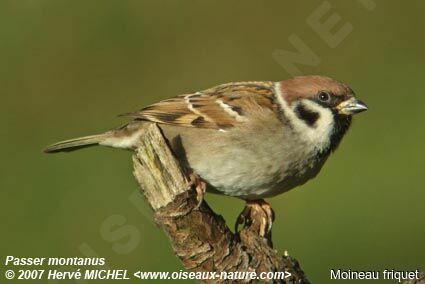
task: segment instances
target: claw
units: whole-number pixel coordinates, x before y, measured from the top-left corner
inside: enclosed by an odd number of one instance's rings
[[[195,188],[197,195],[197,200],[198,202],[194,209],[198,209],[202,203],[206,192],[206,184],[197,174],[193,173],[189,174],[189,186],[191,187],[195,186]]]
[[[271,207],[268,203],[261,199],[257,200],[247,201],[246,206],[237,218],[235,226],[235,232],[237,232],[240,224],[244,224],[244,227],[251,227],[253,224],[261,237],[267,237],[271,235],[272,224],[274,220],[274,213]]]

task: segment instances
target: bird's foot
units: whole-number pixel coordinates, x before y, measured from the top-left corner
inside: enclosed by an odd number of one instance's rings
[[[206,192],[206,184],[197,174],[193,173],[192,173],[190,174],[189,175],[189,187],[195,187],[195,188],[197,195],[197,200],[198,202],[194,209],[198,209],[202,203]]]
[[[274,211],[268,203],[262,199],[247,201],[245,208],[243,210],[238,217],[235,226],[235,232],[237,232],[240,224],[243,224],[244,227],[250,227],[257,231],[260,236],[266,238],[271,239],[271,234],[272,224],[274,220]]]

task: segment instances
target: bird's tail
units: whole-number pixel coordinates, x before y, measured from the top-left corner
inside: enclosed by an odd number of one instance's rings
[[[109,133],[102,133],[104,134],[93,135],[82,137],[77,138],[59,142],[51,145],[44,149],[44,153],[48,153],[67,152],[77,150],[83,148],[97,145],[102,142],[106,139],[110,137],[112,135]]]

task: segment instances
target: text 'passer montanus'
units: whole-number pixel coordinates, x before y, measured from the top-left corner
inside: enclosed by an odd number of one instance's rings
[[[102,134],[73,139],[57,143],[48,147],[45,152],[50,153],[75,150],[86,146],[101,145],[129,149],[135,148],[139,138],[150,123],[157,123],[164,133],[180,162],[191,169],[207,183],[207,191],[238,197],[249,202],[263,207],[267,205],[261,199],[282,193],[302,184],[316,176],[329,156],[337,147],[350,125],[352,115],[367,110],[366,105],[356,98],[350,87],[331,78],[322,76],[301,76],[278,82],[261,81],[257,82],[237,82],[220,85],[194,93],[181,95],[164,100],[127,115],[134,119],[128,124]]]

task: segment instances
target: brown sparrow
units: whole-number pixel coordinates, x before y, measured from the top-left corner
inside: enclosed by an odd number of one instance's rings
[[[155,123],[159,125],[181,163],[190,168],[207,183],[207,191],[241,198],[247,201],[251,207],[258,206],[265,211],[268,218],[272,218],[271,208],[262,199],[280,194],[305,183],[317,175],[328,157],[337,147],[350,125],[352,115],[367,110],[367,106],[355,97],[354,92],[346,85],[331,78],[322,76],[301,76],[278,82],[261,81],[257,82],[238,82],[219,85],[199,92],[181,95],[162,101],[126,115],[134,119],[129,123],[102,134],[87,136],[53,144],[44,150],[48,153],[70,151],[93,145],[102,145],[116,148],[133,149],[137,146],[139,138],[148,124]],[[264,232],[268,231],[271,221],[264,228]]]

